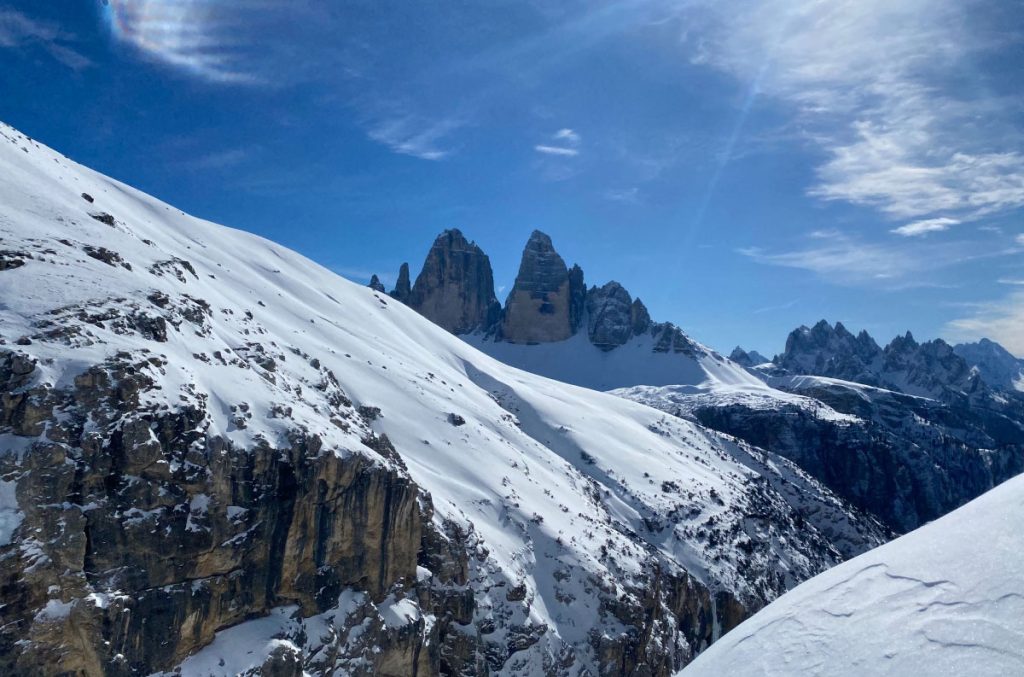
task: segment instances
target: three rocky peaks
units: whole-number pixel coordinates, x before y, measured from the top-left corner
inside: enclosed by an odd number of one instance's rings
[[[435,241],[415,282],[410,286],[409,264],[402,263],[396,286],[389,294],[454,334],[481,332],[496,341],[531,344],[561,341],[569,338],[585,327],[590,342],[606,351],[626,343],[633,336],[664,332],[670,325],[655,325],[640,298],[634,299],[618,282],[612,281],[600,286],[586,287],[583,270],[576,264],[569,268],[555,249],[549,236],[535,229],[525,246],[516,280],[503,306],[496,298],[491,265],[487,255],[457,229],[445,230]],[[368,285],[380,292],[386,291],[376,275]]]

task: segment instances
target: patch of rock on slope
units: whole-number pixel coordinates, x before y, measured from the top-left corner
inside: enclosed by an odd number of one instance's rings
[[[913,532],[824,573],[788,592],[725,636],[680,674],[684,677],[728,675],[738,677],[798,675],[840,677],[867,675],[969,675],[982,677],[1024,674],[1024,559],[1024,476],[1008,481],[957,510]]]
[[[346,282],[305,258],[260,238],[199,220],[93,172],[3,126],[0,134],[0,491],[0,672],[6,674],[130,675],[179,670],[184,674],[521,675],[670,674],[754,610],[801,581],[883,541],[887,534],[787,461],[639,404],[517,371],[481,353],[383,293]]]

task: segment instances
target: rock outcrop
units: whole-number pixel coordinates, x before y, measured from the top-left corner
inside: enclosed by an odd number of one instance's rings
[[[441,234],[435,241],[408,297],[408,304],[423,316],[453,333],[462,334],[488,329],[497,323],[501,308],[494,294],[493,275],[489,259],[476,244],[468,241],[458,229],[450,229]]]
[[[980,378],[961,356],[957,355],[950,345],[939,338],[919,344],[909,331],[905,335],[896,337],[883,351],[884,361],[882,368],[881,380],[902,390],[941,396],[948,393],[969,395],[985,388]]]
[[[399,273],[395,287],[390,294],[395,299],[403,303],[408,303],[411,295],[410,271],[408,263],[403,262],[400,267]]]
[[[535,229],[531,235],[524,250],[515,283],[507,299],[498,336],[501,340],[516,343],[544,343],[565,340],[574,333],[573,318],[579,307],[580,291],[578,285],[582,284],[583,272],[576,267],[573,277],[575,285],[571,283],[569,272],[564,261],[554,248],[549,236]]]
[[[630,295],[618,282],[612,281],[599,288],[595,287],[591,288],[586,297],[586,305],[588,321],[588,335],[591,343],[605,351],[611,350],[626,343],[631,338],[649,333],[652,327],[651,318],[646,308],[639,299],[633,300]]]
[[[385,287],[376,274],[373,274],[367,286],[375,291],[382,293],[386,293],[386,289]]]
[[[749,352],[737,345],[730,354],[729,359],[744,367],[751,368],[758,365],[764,364],[772,360],[753,350]]]

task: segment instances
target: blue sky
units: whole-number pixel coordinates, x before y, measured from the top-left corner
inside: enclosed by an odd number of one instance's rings
[[[882,342],[903,331],[958,340],[989,336],[1024,356],[1024,6],[1017,2],[958,0],[636,0],[436,2],[216,0],[0,1],[0,118],[77,160],[206,218],[273,238],[360,282],[374,272],[390,283],[405,260],[416,273],[435,234],[457,226],[489,252],[499,289],[511,285],[523,243],[533,228],[547,231],[567,261],[581,263],[590,285],[616,279],[647,303],[656,319],[674,321],[705,343],[726,351],[737,343],[769,354],[779,351],[790,329],[825,318],[868,330]]]

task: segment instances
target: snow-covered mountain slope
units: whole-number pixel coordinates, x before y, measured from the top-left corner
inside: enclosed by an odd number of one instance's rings
[[[246,621],[231,637],[261,637],[266,626],[294,634],[240,647],[320,673],[401,674],[412,667],[501,674],[594,674],[613,664],[661,675],[678,666],[746,613],[810,576],[884,541],[886,532],[784,459],[634,402],[520,371],[489,357],[382,293],[349,283],[307,259],[262,238],[202,221],[81,166],[5,126],[0,129],[0,472],[3,478],[0,574],[17,583],[17,601],[0,608],[0,665],[21,666],[60,660],[115,675],[170,668],[229,626],[262,614],[298,614],[294,622]],[[166,613],[169,623],[145,622],[146,613]]]
[[[819,675],[833,677],[872,675],[964,675],[997,677],[1024,674],[1024,512],[1024,476],[1010,480],[955,511],[915,531],[826,572],[792,590],[737,627],[680,673],[685,677]]]
[[[610,390],[638,385],[653,386],[685,386],[692,392],[743,390],[766,391],[765,385],[745,369],[687,337],[686,351],[657,351],[658,337],[650,334],[631,337],[626,343],[611,350],[603,350],[591,343],[586,334],[581,332],[566,340],[540,344],[521,344],[498,341],[480,334],[466,335],[462,339],[498,360],[521,369],[563,382],[597,390]],[[685,337],[679,329],[672,327],[674,331]]]

